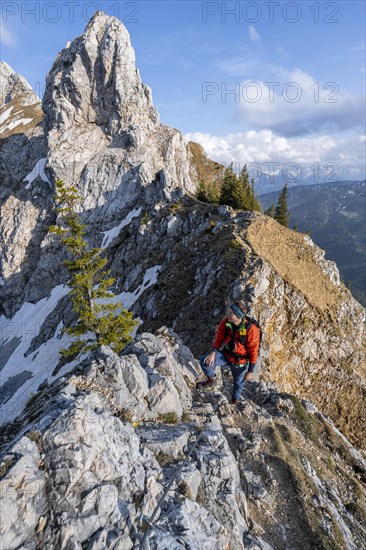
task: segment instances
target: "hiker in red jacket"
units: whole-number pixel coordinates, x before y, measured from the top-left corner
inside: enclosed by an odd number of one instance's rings
[[[215,386],[215,367],[227,365],[230,366],[234,382],[233,396],[231,400],[232,404],[237,404],[242,392],[245,381],[251,381],[258,357],[261,332],[255,321],[250,318],[246,317],[246,306],[242,301],[236,300],[230,305],[227,311],[227,315],[221,321],[218,327],[215,338],[212,345],[212,351],[208,354],[201,356],[200,359],[201,368],[207,377],[204,381],[197,384],[198,387],[204,387],[208,388]]]

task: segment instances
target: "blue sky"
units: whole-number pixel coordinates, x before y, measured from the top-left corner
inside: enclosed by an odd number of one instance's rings
[[[39,94],[43,92],[45,77],[57,54],[67,42],[83,32],[89,18],[98,7],[122,20],[129,31],[136,54],[136,64],[144,81],[152,88],[154,101],[163,122],[177,128],[190,138],[202,143],[210,157],[223,162],[258,163],[265,168],[272,163],[297,163],[305,170],[316,162],[321,166],[332,163],[338,167],[340,177],[365,178],[364,156],[365,36],[365,3],[361,1],[319,2],[300,0],[296,2],[276,1],[271,2],[131,1],[62,1],[16,2],[4,0],[2,8],[1,58],[26,77]]]

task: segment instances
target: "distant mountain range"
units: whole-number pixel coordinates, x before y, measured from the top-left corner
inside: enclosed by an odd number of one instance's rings
[[[296,226],[301,233],[309,231],[313,241],[326,251],[326,258],[336,262],[343,280],[345,284],[350,284],[350,289],[357,300],[366,307],[366,210],[365,180],[360,182],[341,181],[330,184],[308,185],[294,186],[289,188],[288,199],[288,206],[290,213],[289,228]],[[277,203],[279,191],[259,195],[259,200],[264,210]]]
[[[351,180],[348,173],[342,173],[336,164],[330,163],[323,166],[317,164],[312,167],[303,168],[295,163],[292,165],[285,166],[278,174],[268,173],[264,170],[257,170],[249,166],[249,174],[254,178],[256,194],[261,195],[270,193],[281,190],[286,182],[290,187],[301,186],[328,185],[333,185],[356,182],[355,177]],[[357,182],[363,179],[365,175],[359,175]]]

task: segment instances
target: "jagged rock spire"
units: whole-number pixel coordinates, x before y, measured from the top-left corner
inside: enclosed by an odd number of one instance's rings
[[[48,146],[48,167],[54,175],[68,182],[75,181],[86,200],[82,208],[95,211],[95,207],[104,206],[104,212],[101,216],[105,220],[106,210],[110,210],[105,197],[111,197],[115,208],[119,209],[141,200],[142,190],[149,185],[155,187],[146,200],[155,202],[171,197],[175,189],[179,195],[186,189],[194,192],[195,186],[191,178],[190,151],[187,143],[179,132],[160,123],[158,113],[152,102],[151,90],[143,83],[135,66],[135,56],[127,29],[118,19],[99,11],[91,19],[84,33],[69,44],[60,53],[47,77],[43,105]],[[110,196],[117,191],[118,198]],[[94,212],[98,219],[101,215]]]
[[[157,111],[153,106],[150,88],[143,84],[138,71],[135,67],[135,54],[130,41],[129,33],[123,24],[115,17],[106,15],[99,11],[91,19],[84,33],[68,44],[66,48],[60,52],[47,78],[43,106],[46,116],[46,126],[49,131],[55,128],[60,131],[76,125],[94,124],[110,135],[126,129],[129,125],[145,121],[156,123],[159,119]]]
[[[30,105],[39,102],[40,100],[24,77],[16,72],[4,61],[0,61],[0,107],[11,103],[15,98],[20,105]]]

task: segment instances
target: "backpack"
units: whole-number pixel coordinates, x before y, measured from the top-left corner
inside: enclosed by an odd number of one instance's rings
[[[251,317],[245,316],[245,322],[244,327],[239,326],[239,339],[240,343],[244,345],[246,342],[248,332],[251,326],[254,325],[259,329],[260,333],[260,340],[259,349],[262,342],[262,330],[257,320]],[[224,338],[225,340],[231,328],[229,323],[226,323],[225,330]],[[235,337],[236,329],[233,333],[232,339],[230,343],[233,347]]]

